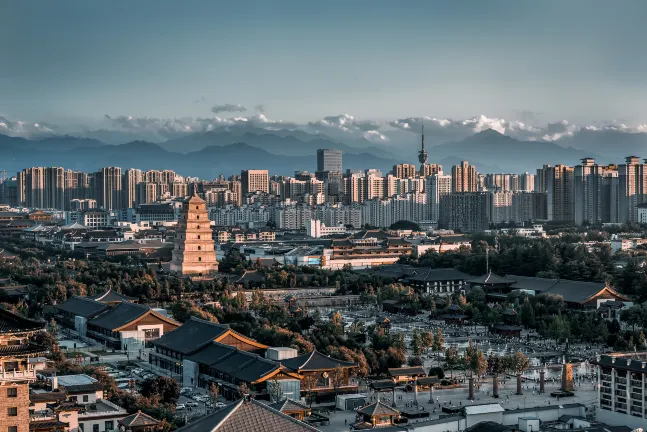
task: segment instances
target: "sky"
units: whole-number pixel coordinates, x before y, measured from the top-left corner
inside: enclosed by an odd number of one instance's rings
[[[274,118],[304,123],[342,113],[380,121],[419,116],[465,118],[482,114],[525,121],[570,119],[578,122],[617,121],[641,124],[647,122],[647,51],[646,0],[586,1],[582,0],[394,1],[372,0],[286,1],[165,0],[109,1],[34,0],[25,2],[5,1],[0,11],[0,40],[4,41],[0,66],[0,115],[11,120],[90,123],[107,115],[168,118],[248,115],[261,112]]]

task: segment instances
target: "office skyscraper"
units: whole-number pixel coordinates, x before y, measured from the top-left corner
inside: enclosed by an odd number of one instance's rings
[[[342,151],[337,149],[317,149],[317,172],[323,172],[325,171],[342,173]]]

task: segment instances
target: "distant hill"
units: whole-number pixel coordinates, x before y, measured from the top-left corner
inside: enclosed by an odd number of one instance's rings
[[[266,150],[241,142],[220,146],[211,145],[196,151],[184,153],[168,151],[159,144],[142,141],[136,141],[119,145],[107,145],[93,140],[79,139],[72,137],[60,137],[50,140],[33,141],[0,135],[0,168],[11,174],[31,166],[57,166],[90,172],[106,166],[118,166],[123,168],[156,169],[172,169],[185,176],[196,176],[209,179],[221,174],[228,175],[240,173],[241,169],[268,169],[272,174],[291,175],[298,170],[314,171],[316,167],[316,150],[310,150],[308,154],[290,156],[272,153]],[[356,149],[356,153],[344,153],[344,167],[352,169],[377,168],[385,172],[391,169],[392,165],[404,161],[389,157],[381,157],[371,153],[363,153],[364,149]]]
[[[612,163],[623,163],[625,157],[630,156],[647,157],[647,133],[632,133],[614,130],[597,130],[581,129],[571,136],[563,138],[555,142],[561,146],[566,146],[585,151],[599,154],[604,158],[596,162],[603,164]]]
[[[429,152],[430,161],[442,160],[447,158],[452,159],[466,160],[475,165],[479,172],[491,172],[485,166],[496,167],[501,172],[519,173],[524,172],[533,172],[545,164],[558,164],[577,165],[583,157],[597,157],[596,153],[561,146],[551,142],[521,141],[502,134],[489,128],[459,142],[443,144],[432,148]],[[485,167],[479,167],[479,162]]]
[[[301,156],[315,154],[316,150],[322,148],[336,148],[341,150],[345,153],[370,152],[380,156],[390,158],[395,156],[384,147],[358,145],[354,147],[331,139],[325,136],[312,135],[301,131],[289,131],[285,130],[268,132],[264,131],[257,133],[246,132],[242,134],[225,130],[193,134],[161,143],[161,147],[169,151],[184,153],[200,150],[210,146],[226,146],[238,142],[243,142],[253,147],[265,150],[270,153],[291,156]]]

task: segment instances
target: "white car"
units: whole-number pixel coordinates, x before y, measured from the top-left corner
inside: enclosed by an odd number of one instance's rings
[[[218,402],[215,404],[215,408],[222,408],[226,406],[226,404],[222,402]]]
[[[188,407],[197,407],[200,405],[196,402],[187,402],[186,405]]]
[[[185,404],[179,404],[176,406],[176,410],[182,410],[186,408]]]

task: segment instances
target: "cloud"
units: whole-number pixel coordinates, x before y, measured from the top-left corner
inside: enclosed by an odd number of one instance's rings
[[[347,114],[343,113],[338,115],[328,116],[322,119],[308,123],[308,126],[316,132],[327,134],[333,136],[340,133],[357,137],[362,137],[373,142],[379,142],[388,141],[388,137],[380,132],[381,124],[373,120],[366,120]]]
[[[4,117],[0,116],[0,134],[16,137],[32,138],[36,138],[50,136],[55,134],[55,127],[43,122],[11,121]]]
[[[247,110],[243,105],[239,104],[222,104],[218,105],[214,105],[211,110],[214,114],[224,113],[243,112],[247,111]]]
[[[265,113],[265,105],[263,104],[259,104],[254,107],[254,108],[257,113],[261,113],[261,114]]]

